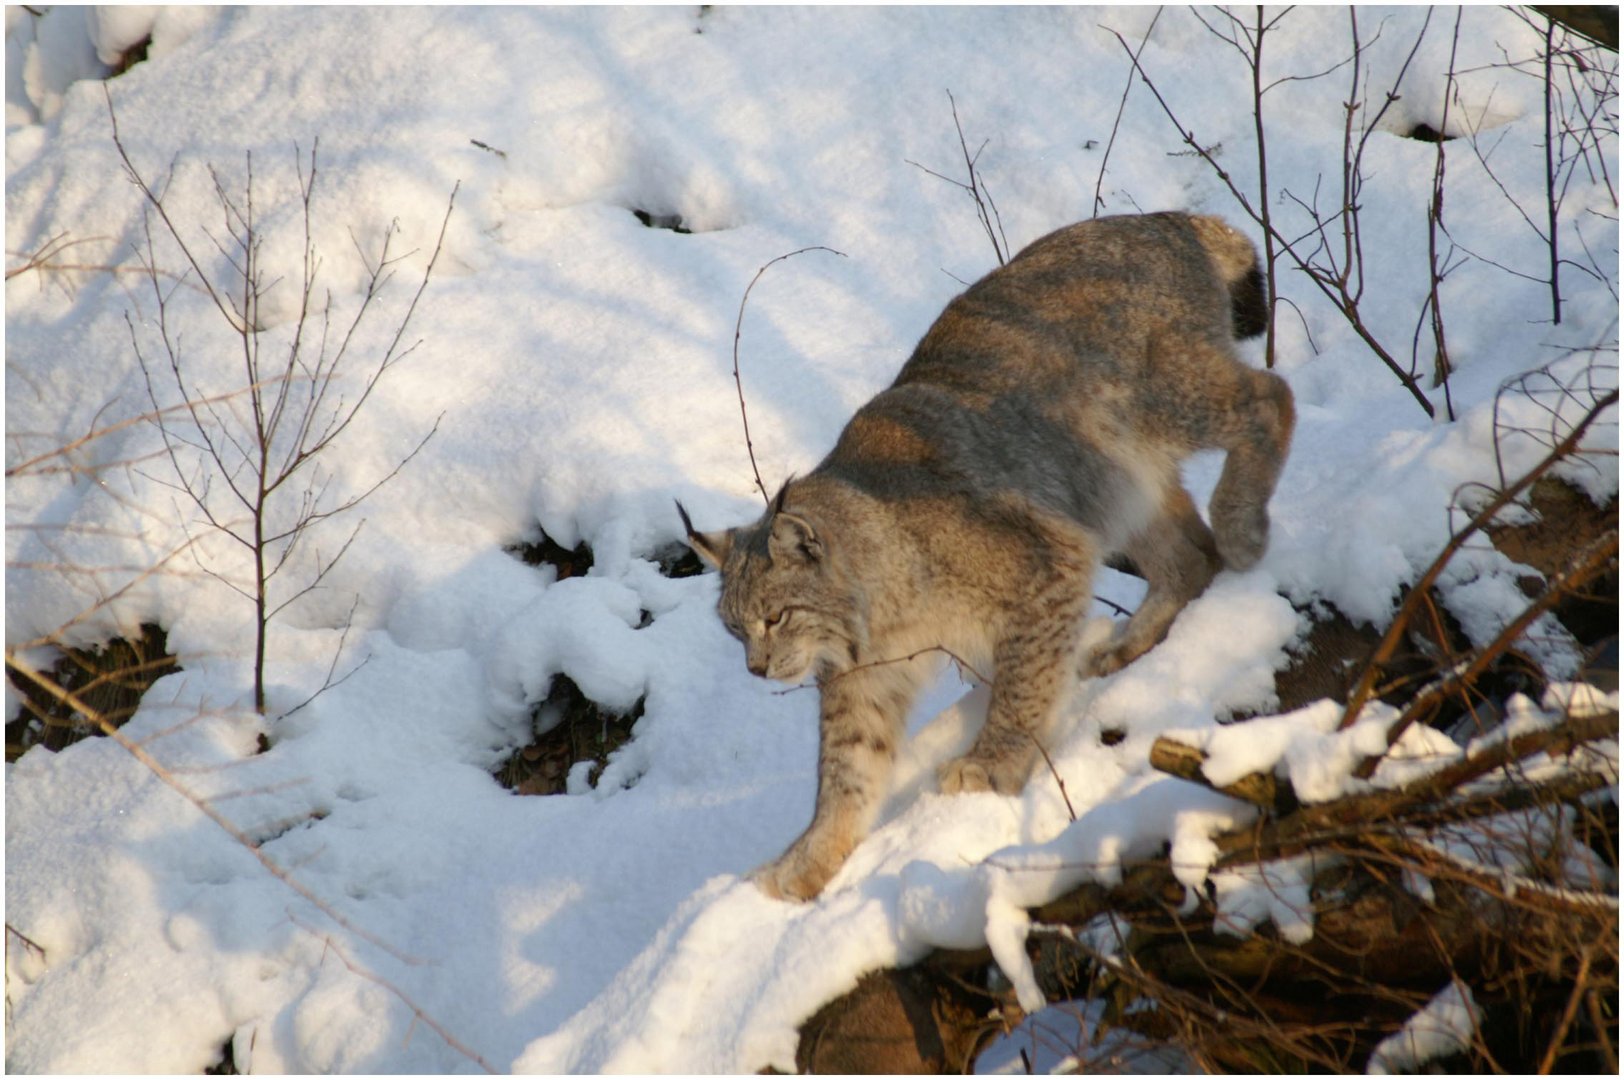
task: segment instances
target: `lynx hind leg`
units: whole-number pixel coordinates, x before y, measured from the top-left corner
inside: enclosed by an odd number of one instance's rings
[[[1083,664],[1083,675],[1103,676],[1118,671],[1159,643],[1180,611],[1204,591],[1219,568],[1219,556],[1213,534],[1204,523],[1188,493],[1176,483],[1169,487],[1159,516],[1130,541],[1126,553],[1149,584],[1146,597],[1118,635],[1093,652]]]
[[[1275,374],[1237,366],[1243,375],[1220,445],[1228,454],[1209,507],[1218,553],[1227,569],[1244,570],[1257,563],[1267,547],[1269,528],[1268,505],[1289,450],[1295,419],[1294,402],[1289,386]]]

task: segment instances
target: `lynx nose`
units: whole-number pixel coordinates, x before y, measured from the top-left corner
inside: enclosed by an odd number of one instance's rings
[[[767,664],[765,660],[752,657],[747,659],[747,669],[754,675],[758,677],[765,677],[767,672]]]

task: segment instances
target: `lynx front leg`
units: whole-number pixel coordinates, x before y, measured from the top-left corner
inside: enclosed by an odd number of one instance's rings
[[[987,719],[967,754],[944,765],[939,773],[940,789],[945,794],[986,791],[1017,795],[1025,785],[1040,744],[1047,739],[1068,682],[1074,678],[1082,620],[1091,597],[1091,564],[1073,564],[1070,573],[1057,577],[1049,587],[1039,591],[1021,613],[1010,619],[1010,627],[995,646],[995,668]]]
[[[901,740],[916,685],[909,665],[892,665],[856,670],[827,679],[821,685],[819,779],[815,812],[810,826],[778,859],[758,869],[752,876],[762,891],[773,898],[803,900],[816,896],[866,834],[887,788],[896,747]]]

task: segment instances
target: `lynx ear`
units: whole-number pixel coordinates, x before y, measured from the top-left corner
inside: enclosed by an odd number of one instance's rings
[[[676,505],[684,527],[687,544],[705,563],[714,568],[720,568],[725,561],[732,547],[733,533],[730,529],[706,534],[697,532],[693,527],[689,516],[678,500]]]
[[[809,522],[797,514],[779,509],[772,517],[769,545],[769,554],[774,560],[783,559],[815,562],[821,559],[824,553],[823,541]]]

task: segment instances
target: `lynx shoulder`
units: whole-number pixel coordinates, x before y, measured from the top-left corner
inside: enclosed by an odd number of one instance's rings
[[[1160,642],[1176,616],[1222,568],[1245,569],[1262,557],[1269,536],[1267,506],[1288,451],[1294,420],[1292,395],[1281,378],[1248,367],[1234,354],[1233,340],[1262,331],[1267,319],[1253,245],[1219,218],[1160,213],[1095,219],[1044,236],[950,302],[888,388],[857,411],[826,458],[810,473],[784,485],[760,521],[724,531],[701,533],[681,514],[691,547],[721,572],[720,617],[743,645],[750,672],[789,683],[815,677],[821,696],[817,799],[811,824],[780,858],[756,871],[756,881],[769,895],[804,899],[818,894],[866,832],[887,788],[892,760],[915,694],[947,651],[991,678],[989,714],[969,751],[939,770],[942,791],[1020,791],[1071,680],[1113,673]],[[1083,654],[1080,638],[1096,566],[1111,557],[1127,558],[1149,583],[1144,602],[1106,644]],[[1205,523],[1178,478],[1180,460],[1203,448],[1227,452]]]

